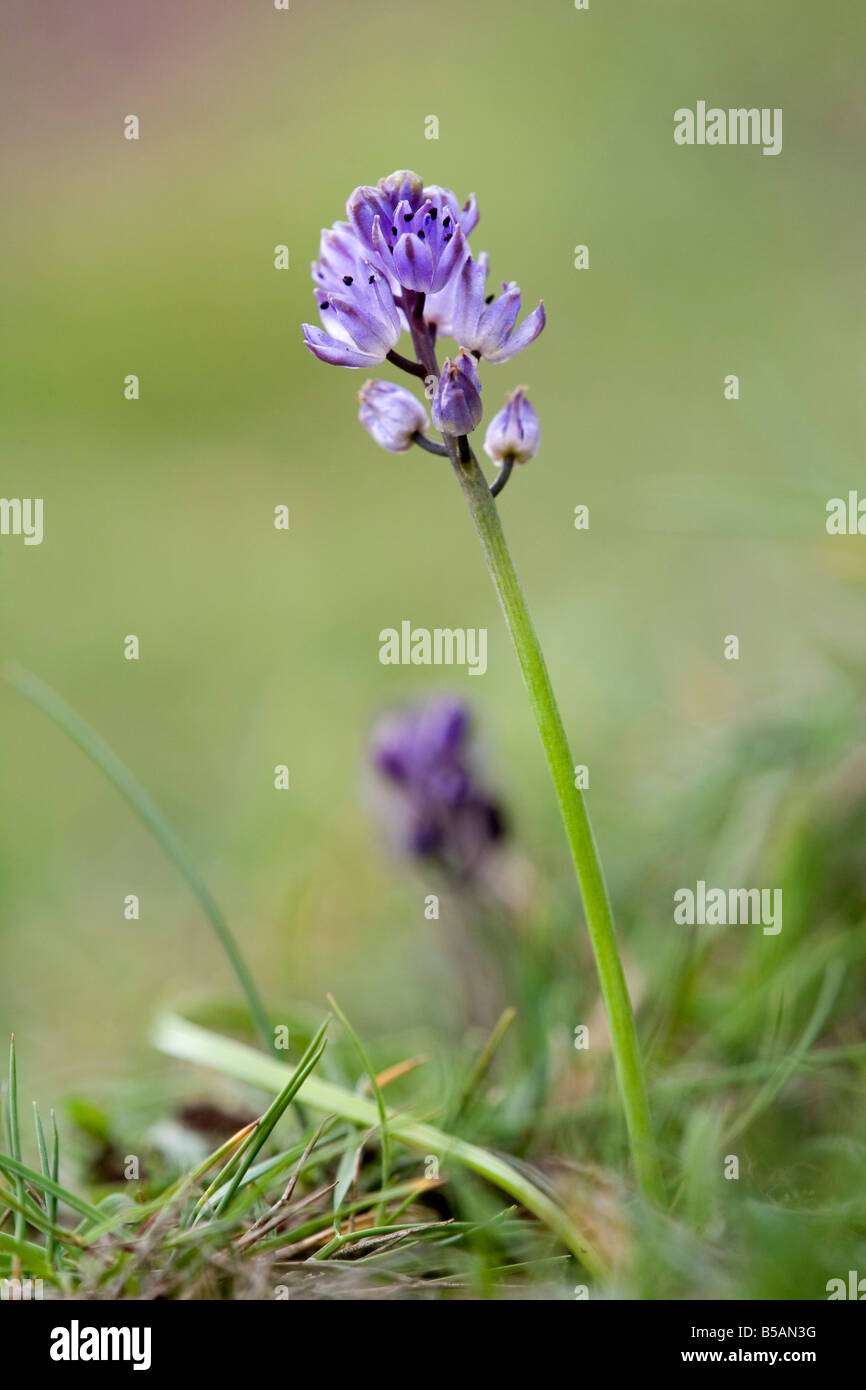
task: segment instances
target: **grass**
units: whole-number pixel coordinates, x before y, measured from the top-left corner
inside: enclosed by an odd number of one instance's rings
[[[291,1040],[290,1051],[255,1045],[252,1010],[210,1002],[158,1018],[152,1042],[191,1073],[183,1081],[200,1097],[207,1073],[255,1114],[194,1162],[182,1162],[152,1127],[166,1113],[166,1095],[120,1106],[104,1125],[137,1132],[138,1178],[120,1182],[91,1174],[74,1122],[63,1144],[52,1113],[51,1144],[36,1110],[31,1164],[22,1132],[18,1052],[10,1042],[0,1173],[0,1268],[3,1278],[39,1278],[55,1297],[573,1297],[582,1290],[626,1297],[821,1298],[827,1279],[866,1264],[866,1203],[860,1178],[866,1153],[863,1096],[862,992],[855,971],[866,943],[865,894],[857,888],[866,803],[858,752],[862,720],[855,695],[836,694],[831,709],[737,734],[670,810],[671,844],[685,825],[699,825],[723,875],[725,854],[744,849],[725,832],[731,814],[741,816],[758,776],[787,770],[761,794],[763,832],[743,881],[782,883],[786,926],[775,939],[723,927],[676,940],[640,992],[651,1101],[658,1118],[669,1209],[643,1203],[632,1184],[609,1054],[602,1045],[572,1060],[556,1048],[558,955],[570,940],[568,923],[549,933],[538,998],[539,961],[524,959],[544,1025],[539,1033],[509,1005],[488,1034],[438,1040],[423,1056],[382,1039],[363,1040],[333,997],[329,1016],[308,1007],[276,1010]],[[638,922],[654,876],[684,883],[674,857],[663,868],[647,864],[623,896],[627,921]],[[547,1051],[543,1085],[532,1064],[539,1044]]]

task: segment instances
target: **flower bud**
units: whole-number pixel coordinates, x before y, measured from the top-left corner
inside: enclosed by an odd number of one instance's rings
[[[525,463],[535,456],[540,444],[540,428],[538,418],[525,393],[525,388],[519,386],[511,395],[505,406],[490,421],[484,441],[484,450],[495,465],[499,466],[508,458],[517,463]]]
[[[454,359],[446,359],[443,365],[436,395],[432,404],[433,422],[440,431],[456,435],[466,435],[476,428],[482,418],[481,386],[473,355],[462,348]]]
[[[425,409],[408,390],[386,381],[367,380],[359,393],[359,419],[377,444],[391,452],[404,452],[411,447],[414,435],[428,428],[429,422]]]

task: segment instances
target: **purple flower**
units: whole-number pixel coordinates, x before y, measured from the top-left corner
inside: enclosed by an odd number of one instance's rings
[[[471,354],[462,349],[455,359],[445,359],[438,383],[437,392],[432,404],[433,422],[440,431],[457,435],[466,435],[476,428],[482,417],[481,387],[475,361]]]
[[[498,806],[479,784],[471,763],[469,741],[470,724],[467,706],[455,699],[439,697],[405,712],[382,720],[374,732],[371,750],[372,762],[391,788],[400,814],[402,842],[415,855],[437,858],[443,866],[464,875],[472,872],[482,855],[503,835],[503,819]]]
[[[510,396],[506,405],[489,422],[484,441],[484,450],[497,467],[509,458],[516,463],[526,463],[537,454],[540,443],[540,427],[537,415],[525,394],[525,387],[518,387]]]
[[[411,447],[415,435],[426,430],[430,424],[424,408],[410,392],[393,383],[377,380],[367,380],[359,393],[359,419],[378,445],[392,452],[404,452]]]
[[[384,222],[391,221],[399,203],[404,202],[416,208],[424,201],[423,179],[412,171],[402,170],[380,179],[376,186],[360,186],[353,191],[347,203],[347,214],[352,227],[361,244],[365,246],[370,254],[374,251],[372,237],[374,220],[378,217]]]
[[[330,281],[342,266],[346,271],[341,277],[341,291],[330,289],[315,292],[322,321],[329,328],[327,332],[308,324],[302,325],[306,346],[320,361],[346,367],[374,367],[380,365],[400,338],[402,326],[391,290],[384,277],[369,261],[350,259],[347,248],[341,244],[340,249],[332,248],[332,258],[324,272]]]
[[[377,186],[361,186],[353,192],[347,205],[347,212],[352,229],[365,252],[394,283],[414,292],[436,293],[442,290],[457,271],[468,253],[466,238],[479,220],[474,194],[461,210],[452,191],[434,185],[425,188],[419,176],[409,171],[400,171],[380,181]]]
[[[424,318],[430,323],[435,325],[438,337],[453,336],[453,324],[460,276],[454,276],[442,291],[427,297],[424,309]],[[485,281],[488,273],[488,254],[481,252],[478,258],[478,264],[483,270]]]
[[[320,240],[319,259],[313,262],[311,268],[315,288],[327,294],[333,292],[344,295],[354,283],[358,264],[370,255],[358,240],[353,230],[347,222],[338,222],[331,228],[322,230]]]
[[[531,343],[546,326],[543,302],[520,322],[521,292],[516,282],[503,282],[501,295],[485,295],[489,262],[485,253],[474,259],[467,240],[479,220],[474,194],[461,208],[451,190],[424,182],[416,173],[402,169],[373,185],[357,187],[347,202],[347,218],[322,231],[318,258],[311,267],[322,328],[303,324],[304,344],[321,361],[350,368],[374,368],[386,361],[435,389],[431,405],[432,422],[446,437],[447,449],[426,437],[427,417],[423,407],[411,394],[391,384],[367,382],[359,395],[361,422],[378,444],[393,452],[404,452],[413,441],[431,453],[443,455],[457,437],[466,462],[471,461],[463,437],[477,429],[483,416],[479,362],[506,362]],[[498,497],[517,462],[527,462],[538,450],[540,432],[535,412],[520,390],[488,426],[484,448],[501,471],[489,488]],[[445,359],[438,377],[436,341],[447,334],[456,340],[457,352]],[[413,339],[408,356],[396,350],[403,330]]]
[[[450,312],[450,333],[462,347],[491,362],[507,361],[534,341],[545,326],[545,311],[542,303],[528,315],[519,328],[515,328],[521,305],[521,292],[516,282],[503,283],[503,293],[489,305],[485,301],[487,262],[483,255],[477,263],[470,255],[465,260],[455,281]]]

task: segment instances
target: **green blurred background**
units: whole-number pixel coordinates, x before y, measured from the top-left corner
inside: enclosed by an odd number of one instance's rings
[[[315,318],[307,265],[352,188],[406,165],[481,202],[473,249],[489,251],[493,280],[517,278],[528,308],[544,297],[549,328],[522,357],[483,374],[488,412],[518,383],[528,383],[545,432],[541,456],[514,479],[501,505],[578,760],[590,765],[592,815],[615,896],[663,846],[664,809],[729,731],[767,713],[810,710],[864,654],[864,540],[825,536],[825,504],[863,477],[862,179],[852,177],[863,146],[863,3],[715,3],[513,4],[293,2],[287,14],[258,2],[18,3],[5,13],[4,174],[3,495],[45,497],[45,543],[1,538],[2,656],[28,666],[78,708],[139,775],[189,845],[270,999],[321,1000],[330,988],[364,1030],[441,1029],[451,994],[418,884],[385,850],[364,796],[364,740],[381,708],[443,688],[469,697],[519,842],[543,872],[568,884],[567,854],[520,680],[457,486],[436,459],[380,453],[355,422],[360,374],[320,366],[301,347],[300,321]],[[2,686],[0,1025],[16,1029],[32,1095],[156,1066],[146,1036],[155,1009],[189,993],[234,988],[194,900],[112,787],[43,715]],[[406,618],[421,626],[488,626],[488,674],[380,666],[377,632]],[[711,104],[784,108],[784,152],[675,147],[672,112],[703,98]],[[655,884],[633,952],[651,958],[672,935],[670,892]],[[693,883],[706,862],[687,842],[678,851]],[[273,790],[274,764],[291,766],[291,791]],[[740,662],[722,660],[725,634],[740,635]],[[273,507],[291,507],[289,534],[273,530]],[[124,921],[123,897],[140,895],[141,921]],[[741,400],[723,400],[725,374],[740,375]],[[123,660],[125,634],[139,635],[141,661]],[[572,528],[578,502],[592,509],[589,533]],[[140,116],[141,140],[123,139],[125,114]],[[140,375],[141,400],[123,399],[126,374]],[[589,244],[590,270],[573,269],[575,244]],[[273,269],[276,244],[290,246],[291,270]],[[427,115],[439,116],[439,140],[424,139]]]

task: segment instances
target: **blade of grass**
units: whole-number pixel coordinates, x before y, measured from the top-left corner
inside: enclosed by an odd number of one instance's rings
[[[157,805],[121,760],[95,730],[53,689],[30,672],[14,664],[5,668],[5,677],[10,684],[52,719],[102,771],[133,808],[184,878],[199,904],[223,949],[247,1001],[251,1015],[264,1047],[271,1052],[274,1047],[274,1038],[267,1012],[227,921],[200,875],[189,853]]]
[[[168,1211],[172,1205],[180,1202],[214,1164],[221,1161],[254,1130],[257,1121],[253,1121],[225,1141],[194,1168],[186,1173],[157,1197],[132,1209],[118,1211],[102,1217],[99,1223],[88,1228],[85,1238],[86,1244],[91,1244],[118,1227],[133,1221],[140,1227],[150,1219]]]
[[[17,1066],[14,1033],[10,1037],[8,1076],[8,1087],[7,1126],[9,1153],[12,1159],[20,1163],[21,1157],[17,1086]],[[26,1219],[22,1211],[25,1195],[24,1184],[17,1178],[12,1184],[20,1205],[15,1213],[14,1234],[16,1241],[23,1242],[26,1230]]]
[[[516,1009],[509,1005],[503,1012],[496,1023],[486,1043],[469,1072],[461,1092],[457,1107],[452,1122],[453,1123],[462,1115],[469,1101],[487,1074],[497,1051],[517,1015]]]
[[[344,1234],[338,1233],[321,1249],[308,1258],[317,1261],[329,1260],[332,1254],[349,1246],[354,1246],[356,1251],[367,1246],[373,1247],[387,1243],[389,1248],[395,1242],[412,1235],[422,1234],[428,1236],[432,1233],[440,1234],[444,1226],[451,1233],[451,1223],[439,1222],[431,1222],[412,1225],[375,1225]]]
[[[22,1266],[26,1268],[39,1278],[53,1278],[53,1272],[45,1259],[44,1252],[40,1246],[16,1238],[0,1231],[0,1252],[7,1253]]]
[[[326,1044],[325,1037],[330,1019],[326,1019],[309,1045],[286,1084],[259,1121],[255,1129],[238,1154],[231,1162],[234,1172],[221,1196],[217,1190],[215,1204],[215,1215],[218,1219],[229,1205],[255,1157],[271,1134],[282,1115],[320,1060]]]
[[[249,1254],[257,1254],[277,1250],[293,1245],[318,1234],[330,1240],[329,1229],[336,1228],[331,1214],[323,1210],[311,1215],[299,1224],[274,1236],[263,1238]],[[381,1200],[382,1193],[377,1190],[355,1199],[344,1207],[344,1213],[348,1216],[354,1216],[368,1211]],[[417,1179],[392,1186],[384,1194],[387,1201],[410,1199],[422,1189]],[[459,1228],[459,1223],[450,1222],[451,1229]],[[392,1218],[391,1225],[396,1224]],[[366,1229],[358,1226],[358,1230]]]
[[[725,1137],[726,1144],[739,1137],[776,1098],[810,1050],[820,1033],[832,1009],[846,973],[846,962],[837,960],[828,965],[814,1010],[800,1040],[754,1098],[750,1106],[730,1128]]]
[[[242,1250],[256,1243],[271,1229],[286,1219],[291,1201],[299,1178],[307,1161],[318,1143],[333,1117],[325,1117],[310,1138],[299,1161],[278,1201],[249,1227],[234,1243]]]
[[[86,1219],[88,1223],[102,1222],[103,1214],[98,1209],[52,1179],[46,1177],[17,1160],[5,1155],[0,1155],[0,1172],[4,1172],[9,1178],[22,1180],[37,1190],[46,1194],[54,1194],[57,1198]]]
[[[50,1111],[53,1129],[53,1152],[50,1160],[42,1122],[35,1100],[33,1104],[37,1139],[37,1144],[43,1177],[57,1182],[59,1170],[59,1142],[54,1109]],[[45,1255],[49,1264],[53,1264],[55,1254],[57,1198],[55,1194],[49,1192],[46,1197],[46,1216],[51,1228],[47,1234]]]
[[[2,1202],[14,1211],[22,1213],[28,1223],[48,1236],[53,1236],[55,1242],[59,1240],[71,1246],[81,1248],[85,1244],[78,1236],[57,1226],[48,1220],[45,1210],[36,1203],[30,1194],[26,1194],[22,1203],[12,1191],[4,1190]]]
[[[550,1229],[595,1278],[600,1278],[606,1265],[597,1247],[577,1228],[564,1209],[503,1158],[421,1122],[392,1115],[388,1119],[390,1137],[421,1152],[460,1163],[512,1197]],[[168,1055],[212,1069],[268,1091],[283,1089],[286,1065],[275,1056],[267,1056],[235,1040],[215,1034],[175,1014],[163,1014],[157,1021],[153,1035],[154,1046]],[[310,1075],[301,1090],[302,1098],[310,1107],[321,1112],[336,1114],[360,1125],[375,1126],[379,1117],[375,1102],[319,1077]]]
[[[355,1126],[349,1127],[345,1147],[340,1158],[333,1193],[332,1205],[335,1228],[339,1231],[339,1220],[345,1198],[357,1175],[364,1146],[371,1135],[370,1131],[365,1132],[359,1144],[354,1142],[359,1132]]]
[[[351,1041],[368,1076],[374,1095],[379,1118],[381,1141],[381,1172],[380,1187],[385,1190],[389,1184],[390,1157],[387,1112],[381,1088],[374,1070],[360,1039],[344,1013],[332,995],[328,994],[327,999]],[[381,1225],[385,1215],[385,1207],[382,1203],[376,1212],[375,1225]]]
[[[402,1078],[419,1067],[428,1063],[430,1059],[428,1055],[422,1054],[405,1060],[390,1067],[379,1073],[376,1079],[379,1086],[383,1089],[394,1081]]]

